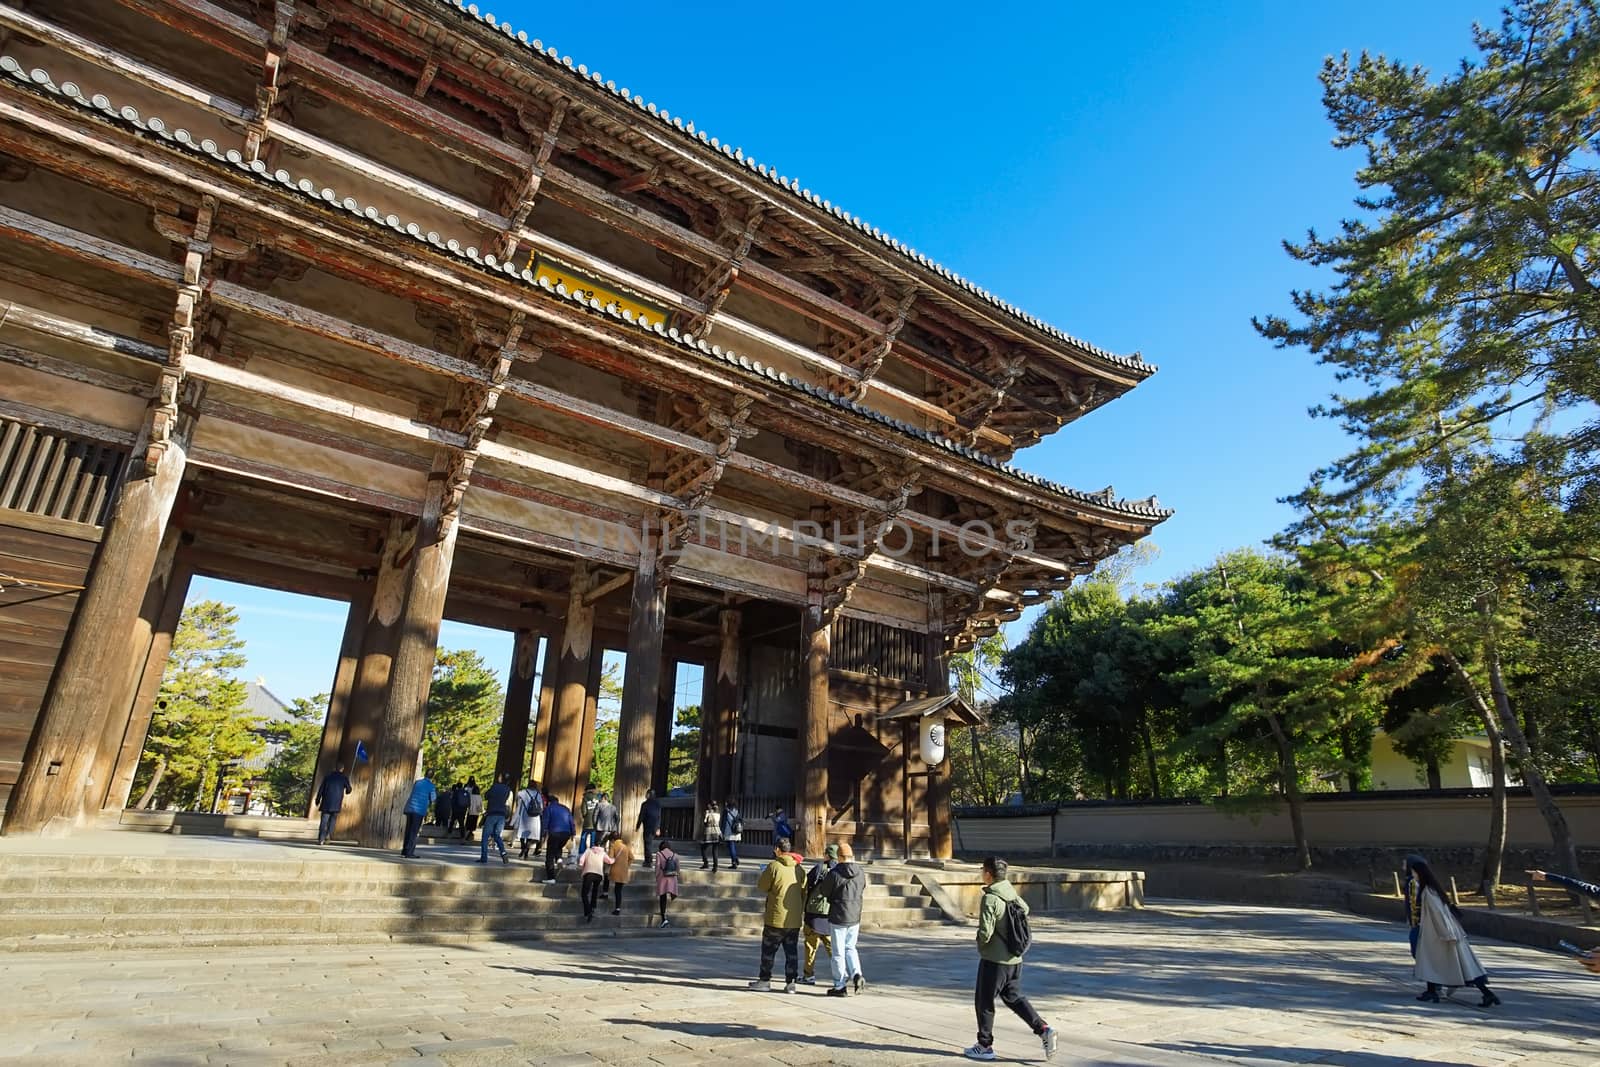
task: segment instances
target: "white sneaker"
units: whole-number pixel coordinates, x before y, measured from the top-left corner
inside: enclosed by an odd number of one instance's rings
[[[1058,1036],[1053,1027],[1047,1026],[1040,1036],[1044,1053],[1047,1060],[1052,1059],[1057,1051],[1058,1041]]]
[[[748,982],[748,988],[754,991],[770,991],[771,987],[770,980],[760,979]]]
[[[783,992],[787,994],[792,994],[796,993],[796,981],[788,981],[785,985]]]
[[[975,1044],[962,1051],[965,1057],[972,1060],[987,1061],[997,1060],[997,1056],[991,1047]]]

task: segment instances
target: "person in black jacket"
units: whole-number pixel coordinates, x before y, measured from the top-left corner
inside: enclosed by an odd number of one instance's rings
[[[1547,881],[1558,884],[1588,897],[1600,899],[1600,884],[1584,882],[1576,878],[1535,869],[1530,869],[1525,871],[1534,882]],[[1600,954],[1593,951],[1579,957],[1581,964],[1595,974],[1600,974]]]
[[[636,820],[636,829],[642,830],[644,858],[643,865],[648,868],[654,868],[654,858],[661,821],[661,804],[653,789],[648,789]]]
[[[346,774],[344,764],[340,763],[333,772],[326,776],[316,794],[316,806],[321,811],[317,843],[321,846],[331,839],[337,817],[341,809],[344,797],[352,792],[352,787]]]
[[[853,862],[853,852],[848,842],[837,845],[839,861],[819,882],[817,890],[830,901],[829,920],[833,986],[828,992],[828,996],[847,996],[852,990],[858,995],[864,992],[866,986],[857,950],[857,945],[867,878],[863,870]]]
[[[804,887],[805,895],[804,939],[802,984],[811,985],[816,984],[815,965],[819,949],[827,952],[831,967],[833,955],[830,938],[831,929],[828,917],[831,911],[831,902],[817,890],[822,880],[837,862],[839,845],[829,843],[826,847],[824,859],[816,863],[807,874]]]

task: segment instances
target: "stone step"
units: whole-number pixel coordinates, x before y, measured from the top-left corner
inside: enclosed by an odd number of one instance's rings
[[[160,874],[0,873],[0,897],[96,891],[108,895],[158,892],[177,895],[292,894],[307,892],[309,882],[303,878],[249,878],[230,875],[172,876]],[[557,895],[577,891],[577,880],[561,880],[553,887],[529,881],[526,869],[501,870],[498,877],[487,876],[474,880],[437,880],[416,871],[407,879],[372,879],[358,872],[343,878],[320,879],[314,883],[321,894],[343,896],[379,895],[461,897],[527,896],[531,889]],[[738,898],[759,895],[757,888],[744,882],[680,879],[680,885],[697,897]],[[920,886],[901,884],[867,886],[866,900],[922,898],[926,895]],[[637,871],[629,884],[630,890],[655,884],[650,875]]]
[[[580,914],[572,910],[548,914],[466,915],[447,913],[396,915],[362,913],[307,915],[257,914],[242,912],[207,914],[165,912],[91,915],[0,915],[0,946],[20,950],[48,942],[70,941],[85,947],[123,938],[145,938],[187,942],[195,938],[226,937],[238,943],[277,944],[287,938],[321,935],[358,940],[485,936],[495,938],[569,931],[646,932],[655,928],[653,910],[630,911],[619,917],[599,913],[593,923],[582,923]],[[685,931],[753,932],[761,928],[760,913],[712,913],[702,922],[692,911],[672,909],[673,927]],[[865,929],[903,928],[939,919],[938,909],[896,909],[884,914],[863,913]]]

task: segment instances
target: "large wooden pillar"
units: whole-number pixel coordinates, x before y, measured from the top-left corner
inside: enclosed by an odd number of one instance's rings
[[[495,771],[497,775],[506,774],[514,785],[521,782],[533,703],[539,635],[530,629],[519,629],[514,634],[513,659],[508,678],[503,718],[498,743]]]
[[[803,678],[804,690],[803,718],[799,732],[800,764],[797,785],[796,811],[792,820],[798,837],[796,848],[806,855],[820,855],[826,844],[828,817],[828,750],[831,714],[829,672],[831,630],[830,615],[808,609],[805,630],[806,653]]]
[[[578,728],[578,755],[575,779],[579,796],[586,789],[592,777],[595,736],[598,725],[598,706],[604,671],[604,645],[595,649],[589,663],[589,673],[586,684],[583,712]]]
[[[105,736],[126,725],[128,685],[139,657],[149,650],[129,643],[156,565],[185,470],[190,419],[182,419],[169,437],[158,432],[173,423],[146,420],[101,543],[28,745],[19,778],[9,797],[3,828],[6,834],[64,833],[81,824],[88,813],[87,797],[105,795],[116,752],[102,753]],[[176,416],[176,394],[152,402],[152,415]]]
[[[141,624],[133,637],[143,642],[143,620],[149,620],[147,652],[142,664],[136,669],[137,677],[126,720],[119,725],[113,716],[107,727],[121,727],[118,737],[104,737],[102,756],[110,756],[114,760],[104,795],[97,800],[104,810],[120,810],[127,805],[155,708],[174,634],[179,623],[193,574],[181,545],[177,544],[180,532],[169,528],[167,537],[174,542],[172,555],[153,577],[141,613]]]
[[[352,674],[349,694],[342,716],[342,731],[336,736],[325,730],[324,749],[330,756],[327,766],[344,763],[354,791],[344,800],[341,823],[352,828],[363,826],[375,775],[373,758],[382,724],[383,710],[399,637],[407,576],[416,531],[414,521],[402,516],[392,516],[380,556],[377,573],[357,619],[357,602],[352,602],[351,617],[347,618],[346,637],[349,641],[353,627],[360,625],[359,639],[350,643],[359,649]]]
[[[720,639],[714,682],[714,697],[711,710],[716,722],[713,738],[715,743],[711,765],[712,796],[720,803],[736,792],[734,780],[734,762],[738,744],[738,723],[740,718],[741,682],[739,678],[741,614],[736,608],[724,608],[719,613]]]
[[[341,642],[339,658],[330,692],[323,733],[311,787],[312,791],[342,762],[353,782],[355,775],[345,744],[357,679],[363,656],[363,643],[373,602],[373,584],[367,580],[351,599],[347,612],[347,619]],[[315,793],[308,795],[308,817],[315,804]]]
[[[414,523],[415,535],[405,576],[404,595],[397,621],[398,635],[376,746],[372,752],[372,784],[360,825],[360,841],[370,847],[396,848],[403,842],[405,821],[403,807],[416,775],[428,695],[436,659],[437,644],[459,525],[447,473],[450,457],[440,456],[430,477],[421,515]]]
[[[663,659],[657,693],[654,743],[651,764],[650,788],[660,797],[665,796],[668,788],[671,754],[671,739],[675,725],[677,661],[672,659]]]
[[[562,643],[558,634],[546,634],[544,655],[539,680],[538,713],[533,726],[529,752],[529,779],[543,785],[545,780],[547,761],[547,738],[549,734],[556,701],[557,681]]]
[[[601,657],[594,655],[594,608],[585,601],[594,581],[587,562],[578,562],[571,579],[565,625],[561,637],[553,706],[546,738],[545,789],[564,803],[572,805],[582,792],[578,782],[578,762],[592,660],[598,661]]]
[[[633,577],[622,701],[618,731],[617,767],[612,799],[622,816],[623,833],[634,844],[635,818],[652,782],[660,691],[666,603],[665,575],[659,572],[654,548],[648,543],[640,554],[640,564]]]

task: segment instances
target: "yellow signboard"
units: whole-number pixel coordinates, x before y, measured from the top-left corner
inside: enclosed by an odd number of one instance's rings
[[[615,310],[632,312],[635,321],[650,327],[667,322],[667,313],[657,306],[643,303],[634,297],[625,296],[588,275],[567,266],[542,254],[535,253],[530,265],[536,281],[548,281],[552,286],[563,285],[568,293],[580,295],[587,300],[598,300],[602,306],[615,305]]]

